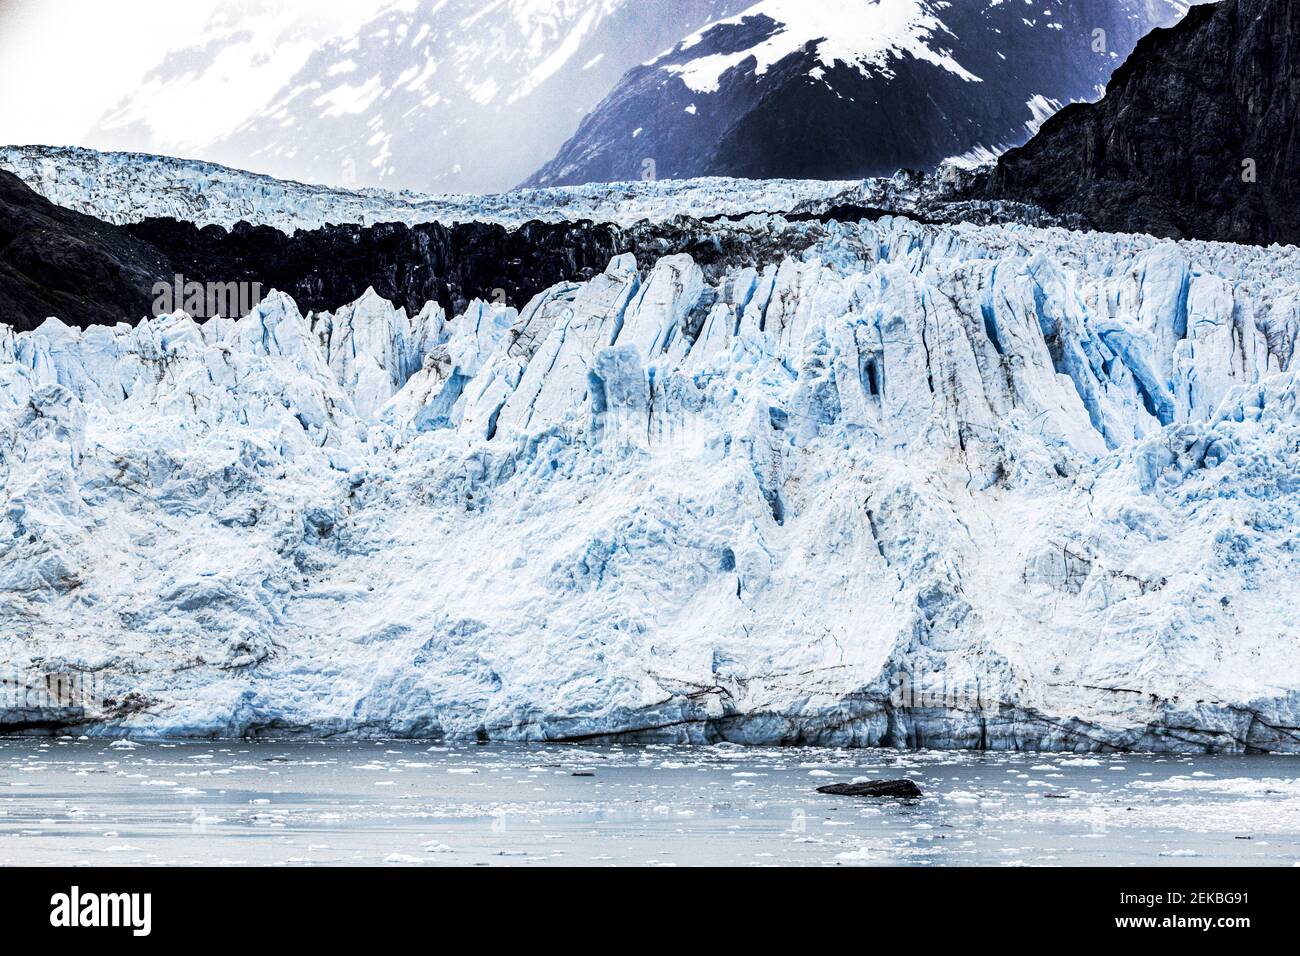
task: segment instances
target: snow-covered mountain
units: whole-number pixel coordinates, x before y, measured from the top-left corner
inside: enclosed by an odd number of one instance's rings
[[[0,335],[0,659],[22,686],[56,673],[94,674],[101,714],[5,705],[2,727],[127,733],[355,733],[537,739],[628,733],[638,738],[1003,747],[1300,750],[1300,638],[1293,611],[1300,498],[1300,388],[1293,359],[1300,330],[1300,252],[1014,227],[924,226],[901,219],[826,225],[759,216],[710,228],[732,248],[806,247],[804,254],[704,271],[687,255],[637,263],[621,255],[591,281],[556,285],[518,311],[477,302],[453,318],[432,305],[412,317],[371,295],[331,313],[303,316],[286,296],[272,295],[248,317],[197,324],[184,315],[78,332],[55,320],[30,333]]]
[[[510,188],[546,160],[625,71],[676,41],[683,32],[743,8],[741,0],[389,0],[371,1],[325,34],[315,25],[277,19],[272,2],[223,5],[195,47],[170,51],[139,87],[102,117],[86,139],[99,147],[194,156],[287,178],[350,187],[379,186],[445,192],[483,192]]]
[[[761,0],[739,13],[694,32],[654,59],[629,71],[552,160],[525,182],[535,186],[635,179],[649,172],[668,179],[707,176],[849,178],[890,175],[901,167],[928,169],[951,157],[980,162],[1024,141],[1063,103],[1097,98],[1109,76],[1148,30],[1177,20],[1189,8],[1185,0]]]

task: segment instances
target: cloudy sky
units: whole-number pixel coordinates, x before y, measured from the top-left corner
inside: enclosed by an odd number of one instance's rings
[[[133,96],[130,110],[113,118],[119,128],[137,122],[166,130],[177,146],[202,143],[228,131],[261,106],[300,68],[315,47],[332,37],[346,34],[394,3],[390,0],[149,0],[111,3],[100,0],[0,0],[0,141],[13,144],[117,146],[92,128],[128,96],[148,87],[145,78],[173,52],[220,43],[220,59],[215,68],[197,71],[188,83],[169,83],[155,96]]]

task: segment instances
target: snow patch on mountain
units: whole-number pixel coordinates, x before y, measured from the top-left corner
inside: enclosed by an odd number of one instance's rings
[[[303,316],[285,295],[270,295],[250,316],[197,323],[183,314],[79,332],[54,319],[29,334],[0,333],[0,663],[21,683],[68,670],[94,674],[104,687],[103,715],[7,707],[3,725],[139,734],[343,733],[549,740],[620,734],[646,739],[1071,749],[1300,749],[1300,640],[1292,611],[1300,514],[1299,252],[1012,227],[927,227],[902,219],[825,226],[758,216],[716,229],[804,235],[808,252],[766,264],[736,262],[709,276],[687,255],[640,263],[621,255],[591,281],[553,286],[517,312],[478,301],[454,318],[432,305],[413,318],[371,295],[329,314]]]
[[[1003,143],[995,146],[982,145],[976,146],[959,155],[947,158],[942,165],[951,165],[963,169],[973,169],[993,163],[1004,153],[1015,147],[1016,143]],[[1059,100],[1037,93],[1026,102],[1030,117],[1025,122],[1025,130],[1030,138],[1037,134],[1042,125],[1065,105]]]
[[[1025,124],[1026,130],[1030,138],[1037,134],[1044,123],[1063,108],[1064,104],[1059,100],[1045,96],[1041,94],[1036,94],[1027,101],[1026,106],[1030,109],[1031,117]]]
[[[711,93],[718,91],[723,73],[751,58],[755,59],[754,74],[763,75],[772,65],[812,44],[817,48],[817,62],[826,68],[842,63],[869,75],[893,76],[888,66],[890,59],[905,54],[940,67],[970,82],[982,81],[955,61],[950,52],[930,46],[936,35],[946,30],[936,15],[934,5],[923,0],[881,0],[846,11],[843,0],[762,0],[737,16],[712,23],[684,40],[676,51],[687,51],[701,42],[707,32],[721,25],[741,24],[758,17],[766,18],[774,23],[773,31],[754,47],[723,53],[717,53],[663,67],[696,92]]]

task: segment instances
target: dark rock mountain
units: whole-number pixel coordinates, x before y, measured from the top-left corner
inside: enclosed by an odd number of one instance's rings
[[[629,71],[553,159],[524,184],[540,186],[637,179],[651,172],[662,179],[701,176],[848,178],[891,175],[900,168],[932,168],[947,158],[970,154],[980,159],[1025,141],[1060,103],[1095,98],[1115,67],[1150,28],[1175,21],[1186,5],[1175,0],[1042,0],[1031,5],[993,0],[765,0],[740,16],[711,25],[653,61]]]
[[[132,237],[117,227],[50,203],[9,172],[0,171],[0,320],[20,331],[36,327],[48,316],[59,316],[80,324],[110,324],[127,319],[134,322],[149,311],[153,282],[173,274],[166,256],[145,242]]]
[[[1080,214],[1098,229],[1263,244],[1300,242],[1300,5],[1293,0],[1224,0],[1219,5],[1194,8],[1178,26],[1148,35],[1115,75],[1100,103],[1067,107],[1050,120],[1029,144],[1006,154],[975,193],[1033,203],[1054,212]]]
[[[587,278],[602,271],[625,244],[621,231],[611,224],[531,222],[513,230],[497,224],[469,223],[452,225],[387,223],[371,226],[333,225],[288,236],[273,227],[238,223],[230,232],[219,226],[199,227],[172,219],[150,219],[124,228],[134,237],[166,251],[181,275],[219,277],[222,282],[253,282],[288,293],[302,310],[331,310],[358,298],[369,288],[413,314],[431,299],[453,313],[462,310],[472,298],[490,299],[503,293],[507,303],[521,308],[534,295],[557,282]]]
[[[531,222],[513,231],[496,224],[335,226],[288,235],[270,227],[239,224],[231,231],[160,218],[122,228],[50,203],[8,172],[0,171],[0,321],[19,331],[31,330],[52,315],[75,327],[137,321],[152,313],[155,283],[173,284],[177,275],[194,282],[248,282],[290,293],[302,309],[334,309],[359,297],[372,285],[378,293],[413,312],[432,299],[451,311],[461,309],[472,297],[491,299],[499,288],[511,304],[521,305],[553,283],[590,277],[631,243],[616,226]]]
[[[258,283],[264,292],[273,288],[289,293],[302,310],[332,310],[357,299],[369,288],[413,314],[433,299],[454,315],[472,299],[501,299],[518,308],[556,282],[584,280],[605,269],[612,256],[631,251],[645,267],[664,255],[687,252],[706,268],[729,261],[774,261],[813,240],[779,233],[718,232],[684,216],[667,223],[644,223],[630,229],[584,221],[555,223],[529,222],[513,230],[497,224],[333,225],[287,236],[275,228],[238,223],[232,231],[160,217],[121,227],[51,204],[11,174],[0,171],[0,322],[26,332],[52,315],[73,326],[136,322],[153,311],[155,283],[174,284],[177,276],[196,283]],[[826,220],[827,215],[797,217]]]

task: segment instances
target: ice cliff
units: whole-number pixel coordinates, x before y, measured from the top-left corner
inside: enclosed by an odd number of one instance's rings
[[[275,293],[248,316],[197,323],[183,314],[79,332],[53,319],[29,334],[0,330],[0,667],[27,684],[54,672],[92,673],[104,691],[97,715],[8,706],[0,727],[99,733],[226,735],[294,732],[564,740],[623,734],[632,738],[1000,748],[1300,750],[1300,639],[1295,616],[1300,478],[1300,392],[1292,359],[1300,329],[1300,252],[1008,227],[938,227],[890,218],[855,225],[781,224],[815,239],[799,257],[707,274],[685,254],[640,263],[621,255],[589,282],[554,286],[517,311],[479,302],[453,317],[432,304],[413,317],[371,294],[332,313],[301,315],[291,299]]]

